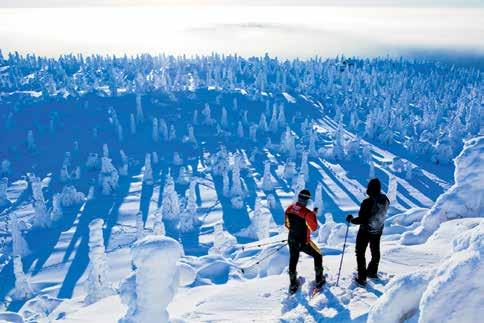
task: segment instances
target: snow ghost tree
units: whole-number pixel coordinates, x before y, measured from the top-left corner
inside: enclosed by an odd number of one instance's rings
[[[151,164],[151,154],[149,153],[148,152],[145,156],[145,162],[143,179],[143,183],[146,185],[153,185],[154,182],[153,177],[153,172]]]
[[[269,238],[269,231],[270,225],[271,215],[268,209],[263,206],[260,198],[257,198],[255,204],[254,210],[251,219],[251,233],[253,237],[259,240]]]
[[[234,159],[234,163],[232,169],[232,182],[231,195],[234,196],[243,196],[242,183],[241,184],[240,174],[240,170],[239,155],[236,155]]]
[[[305,188],[305,177],[304,173],[300,172],[298,176],[293,178],[293,183],[292,188],[295,194],[294,201],[297,201],[297,199],[299,192]]]
[[[229,181],[228,170],[226,169],[225,168],[222,174],[223,189],[223,193],[222,193],[224,197],[229,197],[230,195],[230,188]]]
[[[57,193],[53,195],[52,204],[52,209],[50,213],[50,217],[52,222],[56,222],[62,219],[63,213],[61,203],[61,194],[59,193]]]
[[[28,244],[23,235],[23,230],[31,228],[29,224],[17,218],[17,214],[15,212],[11,212],[10,219],[8,225],[8,229],[11,235],[12,239],[12,254],[15,258],[15,256],[24,256],[30,253],[29,249]]]
[[[159,133],[158,122],[157,118],[153,118],[152,129],[152,138],[153,142],[157,143],[159,140]]]
[[[309,173],[308,162],[308,158],[309,152],[307,151],[303,151],[302,154],[301,165],[300,172],[304,174],[306,182],[309,178]]]
[[[387,196],[391,204],[393,204],[396,202],[397,198],[397,184],[398,186],[397,178],[392,174],[390,174],[389,179]]]
[[[334,135],[333,146],[333,158],[337,159],[338,160],[344,160],[345,158],[344,143],[344,138],[342,122],[340,121]]]
[[[194,230],[194,222],[196,222],[197,213],[197,209],[195,191],[195,187],[196,183],[194,180],[190,185],[185,194],[185,207],[183,211],[180,215],[180,219],[179,228],[180,232],[190,232]]]
[[[109,149],[107,144],[103,144],[103,157],[108,158],[109,158]]]
[[[189,184],[190,180],[190,176],[189,172],[185,166],[181,166],[179,169],[178,177],[177,178],[176,183],[180,184],[185,185]]]
[[[169,320],[169,315],[167,309],[168,305],[174,297],[179,284],[180,272],[177,262],[183,254],[182,248],[178,242],[171,238],[164,236],[149,236],[141,240],[136,242],[131,249],[133,268],[136,268],[132,274],[121,283],[120,290],[121,301],[128,307],[126,315],[118,322],[123,323],[167,323]],[[163,258],[163,262],[159,261]]]
[[[88,170],[94,170],[99,169],[101,165],[98,154],[96,153],[89,153],[88,158],[86,162],[86,166]]]
[[[25,300],[33,296],[34,293],[23,270],[23,265],[22,260],[20,256],[14,256],[13,260],[13,264],[15,280],[15,286],[13,291],[11,295],[14,300]]]
[[[176,167],[177,166],[183,165],[183,160],[178,152],[174,152],[173,159],[173,163]]]
[[[163,217],[161,212],[160,209],[157,209],[153,214],[154,218],[153,225],[153,234],[158,235],[165,235],[166,233],[165,227],[163,221]]]
[[[320,183],[318,183],[316,187],[315,193],[314,206],[318,208],[317,216],[319,216],[323,211],[323,205],[322,188],[322,184]]]
[[[129,165],[128,158],[122,149],[120,152],[121,160],[122,164],[118,171],[120,176],[126,176],[128,175]]]
[[[103,234],[103,229],[104,221],[101,219],[94,219],[89,225],[89,240],[88,244],[89,248],[89,258],[88,277],[86,283],[86,296],[84,300],[86,304],[91,304],[105,297],[116,294],[109,277],[109,269],[106,258]]]
[[[136,122],[139,126],[140,125],[144,122],[144,115],[141,103],[141,95],[137,94],[136,97]]]
[[[136,216],[136,221],[137,235],[137,239],[140,240],[144,238],[144,228],[143,213],[140,211],[139,211]]]
[[[113,165],[110,159],[106,157],[102,157],[101,162],[101,170],[98,177],[98,183],[101,187],[103,195],[109,195],[113,193],[118,187],[118,183],[119,177],[117,169]]]
[[[7,196],[8,178],[4,177],[5,178],[0,179],[0,208],[4,208],[10,205],[11,203],[8,198]]]
[[[220,222],[215,225],[214,230],[214,237],[213,244],[212,248],[209,249],[209,254],[222,254],[236,244],[236,238],[231,235],[223,230],[223,223],[220,223]]]
[[[34,222],[36,226],[45,227],[50,226],[50,218],[47,211],[43,194],[42,187],[42,183],[39,178],[35,176],[31,176],[30,179],[32,191],[33,201],[33,205],[35,212],[35,218]]]
[[[74,186],[70,185],[66,185],[63,189],[60,196],[60,203],[62,207],[68,207],[81,204],[85,199],[85,195],[81,192],[78,192]]]
[[[237,136],[240,138],[244,138],[244,129],[241,121],[238,122],[237,132]]]
[[[130,114],[130,129],[131,135],[135,135],[136,133],[136,123],[135,119],[134,114]]]
[[[293,178],[296,174],[296,166],[295,162],[291,161],[290,157],[286,162],[285,164],[284,171],[284,178],[288,181],[293,179]]]
[[[264,172],[262,182],[262,189],[265,191],[269,191],[273,189],[273,183],[271,174],[270,169],[270,163],[269,161],[265,161],[264,164]]]
[[[7,176],[10,174],[10,170],[11,164],[9,160],[3,159],[5,160],[2,160],[0,172],[0,176],[6,177]]]
[[[175,190],[175,184],[173,178],[169,172],[166,177],[165,183],[163,191],[162,198],[161,212],[164,218],[168,220],[176,220],[179,218],[180,210],[179,200],[177,192]]]

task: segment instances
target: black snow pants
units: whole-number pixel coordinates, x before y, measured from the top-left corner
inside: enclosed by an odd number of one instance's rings
[[[323,272],[322,259],[322,255],[318,247],[311,241],[307,243],[303,243],[293,239],[289,239],[288,243],[289,247],[290,256],[289,265],[289,273],[296,273],[297,265],[299,257],[301,251],[307,254],[312,257],[313,257],[314,261],[314,267],[317,272]]]
[[[376,276],[378,271],[378,267],[380,259],[380,245],[381,233],[375,234],[370,233],[366,230],[361,227],[357,234],[356,243],[356,254],[357,262],[358,278],[361,280],[366,281],[367,275],[372,276]],[[371,260],[367,268],[366,263],[365,254],[369,243],[370,247],[371,255]]]

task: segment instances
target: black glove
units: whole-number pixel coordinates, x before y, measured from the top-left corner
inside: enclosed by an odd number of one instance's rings
[[[318,207],[314,207],[313,212],[316,213],[318,212]]]
[[[353,217],[350,213],[350,215],[347,215],[346,220],[346,222],[352,222],[350,221],[354,218]]]

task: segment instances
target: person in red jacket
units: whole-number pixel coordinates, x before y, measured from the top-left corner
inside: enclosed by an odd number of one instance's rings
[[[290,254],[289,266],[290,288],[290,292],[293,293],[298,290],[299,284],[297,278],[297,271],[296,271],[299,255],[301,251],[309,255],[314,258],[315,278],[315,287],[320,289],[325,282],[323,274],[322,255],[320,250],[315,243],[310,240],[311,231],[317,230],[318,224],[316,217],[317,207],[312,211],[306,207],[311,195],[307,189],[303,189],[298,195],[298,201],[287,208],[285,212],[285,227],[289,229],[288,238],[288,242]]]

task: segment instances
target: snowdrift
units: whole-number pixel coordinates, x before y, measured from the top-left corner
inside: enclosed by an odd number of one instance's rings
[[[452,242],[453,248],[451,255],[436,267],[404,275],[394,280],[388,285],[384,294],[375,304],[370,311],[368,317],[368,322],[401,322],[407,319],[414,318],[421,322],[478,322],[484,306],[484,283],[481,278],[484,273],[484,263],[482,258],[484,250],[484,219],[464,219],[462,220],[454,220],[447,223],[446,234],[453,232],[457,235]],[[458,235],[458,230],[463,227],[467,228]],[[428,243],[434,242],[430,238]],[[441,234],[437,230],[436,235]]]
[[[473,217],[482,217],[484,214],[484,192],[483,188],[484,178],[484,136],[480,136],[465,142],[464,148],[455,160],[455,184],[446,192],[439,197],[433,207],[425,214],[419,227],[412,231],[404,233],[401,239],[401,243],[405,245],[419,244],[423,243],[437,230],[441,223],[454,219]]]

